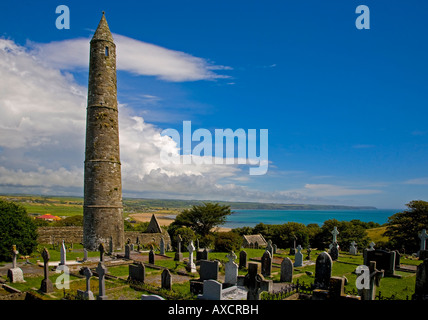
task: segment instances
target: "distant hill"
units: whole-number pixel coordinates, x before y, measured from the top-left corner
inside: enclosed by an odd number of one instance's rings
[[[180,210],[192,207],[194,205],[200,205],[206,202],[215,202],[224,205],[229,205],[232,210],[246,209],[249,210],[253,209],[264,210],[372,210],[376,207],[364,206],[324,205],[302,204],[287,204],[269,203],[247,202],[214,201],[208,200],[190,200],[168,199],[158,199],[124,198],[123,201],[124,207],[124,211],[129,213],[136,212],[142,212],[163,209],[173,209]],[[29,213],[34,213],[43,214],[48,213],[66,216],[83,214],[83,197],[61,196],[20,195],[15,194],[13,195],[0,195],[1,198],[20,203],[24,205]]]

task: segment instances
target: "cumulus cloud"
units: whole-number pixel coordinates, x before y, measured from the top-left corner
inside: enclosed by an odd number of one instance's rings
[[[229,78],[229,76],[219,74],[214,71],[229,70],[232,68],[225,66],[212,64],[205,59],[193,56],[184,52],[173,50],[117,34],[113,34],[117,52],[117,69],[129,72],[138,75],[156,76],[160,79],[174,82],[208,80],[212,80],[222,78]],[[51,67],[64,70],[87,69],[89,62],[89,38],[79,38],[47,43],[39,43],[29,42],[34,55],[41,61]]]

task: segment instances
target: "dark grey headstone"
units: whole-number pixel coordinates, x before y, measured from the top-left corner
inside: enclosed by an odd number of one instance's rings
[[[285,258],[284,258],[281,264],[281,271],[280,278],[280,282],[292,282],[293,272],[293,263],[291,259],[287,257]]]
[[[239,255],[239,269],[246,268],[247,268],[247,255],[246,251],[242,250]]]
[[[328,290],[329,285],[332,272],[332,267],[333,263],[332,259],[328,253],[326,252],[321,252],[318,256],[316,260],[315,273],[314,287],[318,289]]]
[[[213,261],[201,260],[200,263],[200,271],[199,269],[200,275],[200,281],[207,280],[218,280],[219,266],[219,262],[217,261]]]

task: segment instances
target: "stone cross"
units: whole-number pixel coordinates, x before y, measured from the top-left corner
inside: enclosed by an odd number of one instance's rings
[[[187,247],[188,252],[189,250],[189,260],[187,265],[188,271],[192,273],[196,272],[196,266],[193,260],[193,253],[195,250],[195,248],[193,244],[193,240],[192,239]]]
[[[428,233],[427,235],[426,229],[423,229],[419,235],[418,235],[421,240],[420,249],[421,250],[426,250],[426,241],[428,238]]]
[[[66,265],[66,249],[64,240],[62,240],[62,243],[60,249],[60,261],[59,265]]]
[[[23,282],[25,282],[22,270],[18,267],[17,266],[17,261],[16,261],[18,253],[19,253],[16,248],[16,245],[12,245],[12,268],[7,270],[7,276],[12,283]]]
[[[85,276],[86,280],[86,291],[78,290],[77,293],[78,296],[84,299],[90,300],[94,300],[94,296],[92,291],[90,289],[90,279],[92,276],[93,275],[91,270],[87,267],[84,267],[83,270],[83,275]]]
[[[177,238],[177,253],[176,251],[174,261],[182,261],[183,257],[182,253],[181,252],[181,243],[182,239],[180,235],[178,233]]]
[[[357,244],[354,240],[351,244],[349,252],[350,254],[355,255],[357,254],[357,248],[356,246]]]
[[[370,261],[369,270],[369,287],[368,289],[362,288],[364,289],[358,289],[358,292],[361,297],[362,300],[375,300],[376,288],[376,287],[380,286],[380,281],[382,277],[383,279],[384,274],[384,270],[380,271],[376,269],[376,262],[374,261]]]
[[[47,249],[45,247],[42,253],[42,257],[44,261],[44,278],[41,283],[41,287],[40,290],[44,293],[48,293],[53,291],[53,285],[51,281],[48,276],[49,273],[48,268],[48,264],[50,257],[50,255]]]
[[[107,300],[105,285],[105,276],[107,272],[107,268],[105,266],[103,262],[99,262],[97,267],[96,270],[98,274],[99,280],[99,295],[97,299],[98,300]]]
[[[374,248],[375,244],[376,243],[372,242],[369,244],[370,248],[366,250],[371,251],[376,250]]]
[[[235,253],[232,250],[226,257],[229,261],[225,263],[225,278],[224,283],[235,285],[237,282],[238,270],[238,266],[234,261],[237,257]]]
[[[297,252],[295,254],[295,258],[294,267],[298,267],[303,266],[303,254],[301,252],[302,248],[300,244],[299,244],[297,248]]]
[[[260,300],[260,296],[261,292],[266,291],[270,291],[272,285],[272,281],[266,280],[264,278],[261,274],[258,273],[258,264],[254,263],[248,263],[248,274],[244,277],[243,281],[243,285],[248,288],[247,300]]]
[[[336,243],[337,241],[337,236],[339,233],[336,226],[335,226],[332,232],[331,232],[333,236],[333,243]]]
[[[180,253],[181,253],[181,245],[182,239],[180,235],[178,235],[177,238],[177,252]]]

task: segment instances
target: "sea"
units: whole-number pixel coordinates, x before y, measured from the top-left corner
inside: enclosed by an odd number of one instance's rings
[[[246,226],[253,227],[259,223],[270,224],[283,224],[289,222],[298,222],[306,225],[313,223],[323,226],[324,221],[331,219],[336,219],[339,221],[349,221],[355,219],[365,222],[373,222],[381,224],[381,225],[387,222],[389,217],[398,212],[404,211],[401,209],[383,209],[351,210],[257,210],[259,209],[250,210],[234,209],[232,214],[227,217],[227,222],[221,227],[230,228],[238,228]]]

